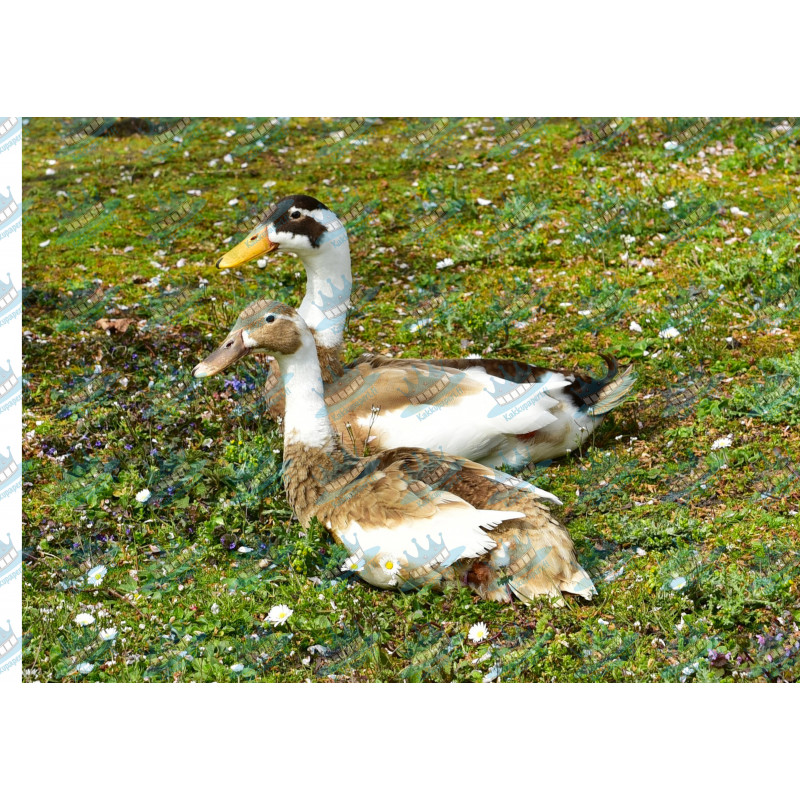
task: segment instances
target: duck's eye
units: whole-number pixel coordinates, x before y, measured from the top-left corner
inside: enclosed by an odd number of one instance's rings
[[[265,321],[268,323],[271,323],[275,321],[275,316],[271,314],[270,314],[265,317]]]
[[[301,216],[301,212],[299,211],[295,211],[290,215],[291,219],[299,219]]]

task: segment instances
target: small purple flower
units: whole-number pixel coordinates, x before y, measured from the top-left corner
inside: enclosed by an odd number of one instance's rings
[[[126,450],[130,450],[134,447],[132,445],[128,444],[126,444],[125,447]]]
[[[723,654],[714,649],[709,651],[708,658],[710,665],[716,668],[724,668],[729,662],[731,657],[731,653]]]

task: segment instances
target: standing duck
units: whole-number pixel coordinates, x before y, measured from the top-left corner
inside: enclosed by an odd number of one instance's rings
[[[315,517],[350,554],[342,569],[354,570],[375,587],[408,589],[458,580],[470,586],[481,598],[509,602],[515,597],[528,604],[536,595],[548,595],[560,603],[562,591],[590,598],[597,592],[588,574],[579,566],[568,532],[540,502],[534,486],[461,457],[410,447],[392,448],[373,456],[360,458],[343,448],[329,421],[315,337],[298,312],[282,303],[267,300],[259,311],[265,326],[259,330],[259,347],[278,361],[285,397],[284,436],[284,482],[290,504],[304,528]],[[207,374],[202,362],[193,370],[196,378]]]
[[[615,359],[607,359],[608,375],[596,379],[529,365],[518,361],[494,359],[397,359],[367,354],[343,368],[340,357],[352,286],[351,262],[346,228],[336,214],[315,198],[305,195],[290,195],[270,207],[250,234],[216,263],[218,268],[234,268],[278,250],[292,253],[301,258],[307,274],[306,292],[298,312],[313,331],[323,371],[326,399],[331,406],[332,421],[347,423],[353,450],[360,453],[407,445],[451,452],[490,466],[509,465],[515,468],[557,457],[580,447],[613,408],[622,403],[636,381],[631,366],[621,372]],[[257,348],[252,329],[261,325],[260,300],[245,309],[222,345],[203,362],[204,376],[217,373]],[[267,383],[271,416],[283,415],[277,373]]]

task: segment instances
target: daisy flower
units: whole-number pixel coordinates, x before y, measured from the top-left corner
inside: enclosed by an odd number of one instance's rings
[[[390,577],[390,585],[394,585],[396,582],[396,576],[400,569],[400,565],[396,557],[392,554],[387,554],[379,559],[379,564],[381,568],[388,577]]]
[[[244,665],[240,663],[238,663],[231,666],[231,670],[235,673],[239,673],[240,672],[244,669]]]
[[[670,582],[670,588],[675,591],[678,591],[684,588],[687,584],[686,578],[682,576],[678,576]]]
[[[81,626],[87,626],[92,624],[95,620],[94,616],[88,613],[84,612],[79,614],[75,618],[75,623]]]
[[[479,622],[479,623],[472,625],[469,630],[468,635],[469,639],[474,643],[479,643],[485,640],[489,634],[488,628],[484,622]]]
[[[346,559],[341,567],[341,571],[350,571],[361,572],[364,568],[365,564],[364,559],[356,555],[353,555]]]
[[[77,666],[77,671],[84,675],[89,674],[93,669],[93,664],[87,662],[83,662]]]
[[[285,604],[280,604],[282,605],[273,606],[268,613],[268,621],[275,626],[283,625],[288,619],[292,615],[293,611]]]
[[[136,494],[135,498],[138,502],[143,503],[147,502],[151,496],[151,492],[147,489],[143,489]]]
[[[729,434],[723,437],[717,439],[713,442],[711,446],[711,450],[716,450],[730,447],[732,444],[732,435]]]
[[[677,206],[677,201],[673,199],[668,199],[662,203],[662,210],[671,210]]]
[[[116,638],[117,634],[117,630],[114,626],[110,628],[101,630],[98,635],[102,641],[112,641]]]
[[[668,339],[677,337],[681,334],[675,327],[671,326],[663,329],[659,332],[659,337],[663,339]]]
[[[107,573],[107,568],[104,566],[98,566],[91,569],[87,574],[87,583],[92,586],[100,586],[104,577]]]

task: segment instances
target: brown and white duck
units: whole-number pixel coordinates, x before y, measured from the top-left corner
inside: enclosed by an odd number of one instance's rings
[[[514,596],[527,603],[538,595],[547,595],[560,602],[562,591],[591,598],[596,592],[589,575],[578,564],[569,533],[540,501],[534,486],[464,458],[413,447],[391,448],[370,457],[356,457],[343,447],[330,422],[314,335],[296,310],[279,303],[267,300],[259,312],[264,324],[259,333],[259,347],[277,360],[285,393],[284,440],[284,482],[290,504],[304,527],[315,517],[350,554],[342,569],[354,569],[367,583],[384,588],[413,589],[429,584],[460,580],[472,587],[481,598],[509,602]],[[193,370],[196,377],[206,373],[202,363]]]
[[[298,311],[313,332],[325,378],[325,394],[334,424],[348,424],[348,435],[342,438],[358,454],[402,446],[422,447],[456,454],[490,466],[508,465],[515,467],[558,457],[581,446],[608,413],[625,399],[636,378],[630,367],[621,372],[616,361],[608,358],[608,375],[597,379],[514,361],[494,359],[398,359],[366,354],[345,367],[339,361],[353,282],[347,230],[335,213],[313,197],[293,194],[269,208],[251,233],[216,263],[219,268],[233,268],[278,250],[299,255],[306,270],[306,293]],[[255,332],[261,324],[260,301],[246,308],[221,346],[203,362],[201,375],[218,373],[249,353],[259,351]],[[282,403],[276,374],[267,382],[270,412],[273,417],[282,416]]]

